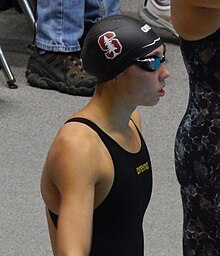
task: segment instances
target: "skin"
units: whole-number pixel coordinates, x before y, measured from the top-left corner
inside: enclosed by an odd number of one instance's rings
[[[172,23],[174,27],[177,32],[183,39],[190,40],[198,40],[206,37],[210,35],[220,28],[220,0],[171,0],[171,11]]]
[[[112,186],[114,178],[114,170],[112,161],[108,151],[96,133],[90,128],[84,124],[71,122],[62,126],[58,132],[49,150],[42,174],[41,185],[42,196],[46,205],[46,212],[53,251],[55,256],[84,256],[89,255],[91,243],[93,211],[97,207],[104,201]],[[86,107],[77,113],[73,114],[70,118],[75,117],[84,117],[94,122],[117,142],[126,150],[133,153],[140,151],[141,143],[137,131],[130,119],[130,116],[140,129],[141,124],[140,117],[136,109],[138,105],[150,106],[155,105],[163,94],[160,90],[165,86],[165,79],[170,75],[164,64],[161,64],[159,69],[154,72],[147,72],[135,65],[131,66],[114,79],[105,83],[98,85],[93,97]],[[55,228],[48,214],[48,208],[55,213],[59,215],[58,229]],[[149,55],[157,54],[161,57],[165,48],[162,45]]]

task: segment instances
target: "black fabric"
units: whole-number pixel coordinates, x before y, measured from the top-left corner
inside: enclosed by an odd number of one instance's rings
[[[49,209],[48,210],[48,211],[50,215],[52,221],[55,227],[57,228],[58,216],[58,215],[54,213]]]
[[[21,8],[17,0],[0,0],[0,11],[4,11],[10,8],[15,7],[15,8],[18,12],[22,12]]]
[[[12,1],[8,0],[0,0],[0,10],[2,10],[3,11],[8,9],[12,7],[13,6]]]
[[[95,124],[87,119],[81,118],[74,118],[67,121],[68,122],[80,122],[85,124],[95,130],[107,148],[112,158],[114,166],[114,171],[115,175],[113,185],[109,193],[103,202],[94,210],[93,227],[93,236],[90,256],[144,256],[144,246],[142,225],[144,214],[150,200],[152,189],[152,172],[150,159],[146,145],[139,131],[138,131],[141,141],[141,150],[137,153],[130,153],[125,150],[115,141]]]
[[[205,38],[195,41],[190,41],[180,38],[180,45],[185,64],[189,77],[189,85],[190,87],[188,105],[177,132],[175,146],[175,162],[177,178],[181,186],[181,192],[184,212],[183,231],[183,255],[186,256],[196,255],[201,256],[203,255],[220,256],[220,149],[220,66],[220,29],[214,33]]]

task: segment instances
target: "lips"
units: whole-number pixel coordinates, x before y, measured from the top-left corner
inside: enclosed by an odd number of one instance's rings
[[[165,95],[165,91],[162,87],[158,92],[158,93],[160,96],[164,96]]]

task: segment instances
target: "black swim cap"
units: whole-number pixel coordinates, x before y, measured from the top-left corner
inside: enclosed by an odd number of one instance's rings
[[[133,17],[122,15],[113,15],[115,16],[110,16],[99,21],[91,28],[86,37],[82,49],[81,56],[84,68],[88,73],[96,77],[99,83],[111,80],[132,64],[137,58],[142,57],[160,46],[162,42],[159,36],[145,23]]]

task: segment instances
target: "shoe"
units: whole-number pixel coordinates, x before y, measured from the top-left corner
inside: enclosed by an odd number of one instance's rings
[[[175,37],[178,38],[179,36],[173,27],[170,20],[170,0],[164,0],[159,2],[158,0],[145,0],[144,6],[139,9],[139,14],[140,18],[146,22],[151,26],[167,30],[169,32]]]
[[[27,65],[27,69],[25,74],[28,82],[30,86],[36,87],[44,89],[49,89],[56,90],[60,92],[73,95],[84,96],[91,96],[93,95],[96,83],[96,78],[86,73],[82,66],[82,63],[78,53],[73,53],[69,54],[65,53],[45,52],[35,47],[30,57]]]

